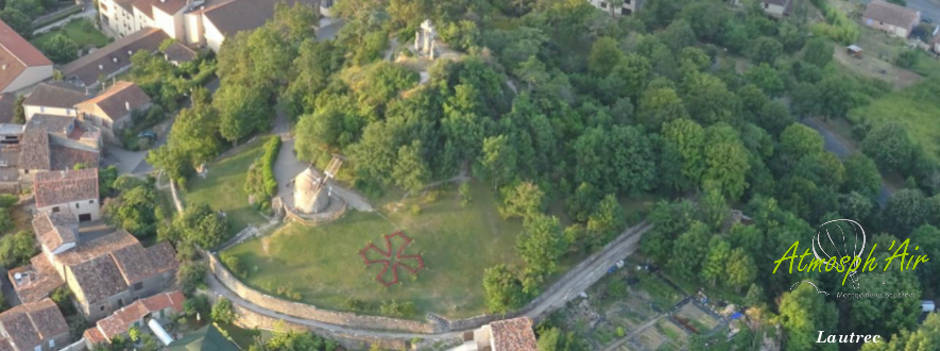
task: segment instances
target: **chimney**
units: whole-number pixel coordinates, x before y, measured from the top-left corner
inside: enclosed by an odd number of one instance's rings
[[[127,111],[131,111],[131,105],[129,101],[125,101],[125,108]]]
[[[0,70],[6,70],[7,68],[7,64],[2,64],[2,66],[0,66]]]

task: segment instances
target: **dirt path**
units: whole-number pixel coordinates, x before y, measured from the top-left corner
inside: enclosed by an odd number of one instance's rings
[[[635,251],[641,236],[653,226],[643,222],[635,226],[626,229],[621,235],[598,252],[593,254],[570,270],[538,297],[521,310],[521,315],[536,319],[540,319],[573,299],[604,276],[609,268]],[[223,285],[210,273],[208,277],[209,289],[218,296],[224,296],[239,306],[262,315],[305,326],[314,331],[340,336],[363,336],[375,338],[405,340],[416,338],[428,340],[458,340],[464,330],[429,334],[424,334],[388,331],[381,331],[333,324],[291,316],[261,307],[239,297]]]

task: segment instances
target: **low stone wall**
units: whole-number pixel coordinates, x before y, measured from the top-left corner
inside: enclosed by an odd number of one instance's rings
[[[235,324],[243,328],[254,329],[254,328],[271,331],[284,331],[288,330],[299,331],[310,331],[338,342],[346,349],[361,350],[369,349],[374,344],[378,344],[382,350],[406,350],[411,342],[408,340],[377,338],[359,335],[353,335],[338,333],[328,330],[310,327],[282,319],[274,318],[264,315],[255,312],[237,305],[234,305],[237,316]]]
[[[210,272],[227,288],[243,299],[263,308],[285,315],[337,325],[377,330],[388,330],[428,334],[443,331],[444,326],[410,320],[373,316],[359,315],[354,313],[323,310],[312,305],[290,301],[277,297],[268,295],[248,286],[243,283],[222,264],[214,254],[207,254]]]
[[[63,347],[58,351],[81,351],[86,350],[87,345],[85,340],[86,339],[82,338],[77,341],[69,345]]]
[[[303,224],[309,226],[313,226],[332,221],[338,219],[344,215],[348,207],[347,203],[336,197],[332,197],[330,201],[339,201],[340,203],[334,209],[334,206],[330,206],[326,212],[310,215],[301,215],[296,213],[286,206],[284,208],[286,218]]]

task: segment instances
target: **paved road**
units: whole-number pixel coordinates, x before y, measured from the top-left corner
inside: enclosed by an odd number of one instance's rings
[[[642,235],[653,226],[644,222],[632,227],[628,228],[616,239],[603,249],[584,260],[563,276],[538,298],[525,307],[523,315],[536,319],[543,317],[562,306],[602,278],[610,267],[634,252]],[[435,341],[442,340],[458,340],[463,331],[429,334],[422,334],[372,330],[331,324],[282,314],[256,305],[239,297],[223,285],[210,273],[208,279],[210,290],[218,296],[224,296],[237,305],[262,315],[283,320],[305,326],[315,331],[341,336],[363,336],[372,338],[405,340],[416,338]]]

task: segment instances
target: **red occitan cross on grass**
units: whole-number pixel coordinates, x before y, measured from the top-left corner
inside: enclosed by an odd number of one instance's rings
[[[419,270],[424,268],[424,263],[421,255],[412,255],[404,254],[413,241],[413,239],[399,231],[392,234],[384,235],[385,249],[381,249],[371,242],[359,252],[366,265],[380,264],[384,267],[375,277],[376,280],[386,286],[390,286],[399,283],[399,269],[403,269],[409,272],[413,275],[417,275]],[[370,251],[374,251],[376,254],[369,255]],[[377,257],[373,259],[368,256]]]

